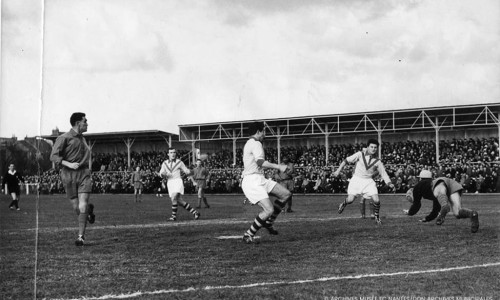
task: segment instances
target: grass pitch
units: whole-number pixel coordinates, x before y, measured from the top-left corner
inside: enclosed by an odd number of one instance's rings
[[[134,203],[133,195],[91,195],[91,202],[95,204],[96,223],[88,226],[85,246],[76,248],[77,221],[69,203],[63,195],[39,196],[38,249],[35,254],[36,230],[36,196],[21,196],[21,211],[9,211],[10,198],[2,194],[0,198],[0,299],[358,299],[388,300],[392,297],[405,297],[417,299],[473,297],[484,299],[498,299],[500,271],[500,200],[498,195],[464,195],[463,206],[479,211],[480,227],[478,234],[471,234],[469,220],[457,220],[450,214],[442,226],[417,221],[431,210],[431,201],[424,201],[418,216],[408,217],[401,213],[410,206],[397,195],[381,195],[382,226],[377,226],[372,219],[359,219],[358,201],[348,206],[342,215],[337,215],[337,208],[344,195],[294,195],[294,213],[280,215],[274,227],[279,230],[279,236],[270,236],[265,229],[259,231],[260,245],[246,245],[237,237],[242,236],[260,210],[258,206],[244,205],[242,195],[207,195],[211,209],[200,209],[202,216],[196,222],[191,214],[179,207],[178,222],[169,222],[171,208],[170,199],[143,195],[143,203]],[[187,195],[183,198],[195,207],[197,199],[195,195]]]

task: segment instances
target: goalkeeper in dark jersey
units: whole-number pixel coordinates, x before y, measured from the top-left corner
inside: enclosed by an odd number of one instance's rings
[[[457,181],[444,177],[440,177],[434,180],[432,178],[432,173],[426,170],[422,170],[419,176],[420,180],[414,188],[408,190],[406,197],[408,201],[412,204],[409,210],[404,210],[404,213],[411,216],[417,213],[421,206],[421,199],[424,198],[433,201],[433,208],[429,215],[419,221],[424,222],[429,222],[437,218],[436,225],[442,225],[448,212],[451,210],[457,219],[467,218],[471,218],[471,232],[476,233],[479,227],[479,220],[477,212],[462,207],[461,202],[461,197],[463,188]]]

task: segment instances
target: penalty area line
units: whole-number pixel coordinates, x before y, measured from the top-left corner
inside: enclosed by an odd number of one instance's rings
[[[192,287],[185,289],[178,289],[160,290],[147,292],[147,291],[142,292],[140,291],[127,294],[111,295],[105,295],[98,297],[87,297],[67,299],[53,299],[56,300],[96,300],[119,299],[127,299],[141,296],[183,293],[198,291],[227,290],[244,289],[277,285],[292,285],[313,283],[346,280],[351,280],[369,278],[388,277],[401,276],[416,275],[434,273],[440,273],[464,270],[500,266],[500,262],[495,262],[493,263],[489,263],[477,265],[435,269],[411,271],[405,271],[389,273],[352,275],[348,276],[337,276],[312,279],[289,281],[282,281],[264,282],[242,285],[209,286],[197,288]]]

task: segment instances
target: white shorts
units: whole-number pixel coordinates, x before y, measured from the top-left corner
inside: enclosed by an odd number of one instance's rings
[[[353,176],[350,181],[348,187],[347,193],[350,195],[361,195],[365,198],[368,198],[374,195],[378,195],[378,192],[375,181],[371,178],[362,178],[357,176]]]
[[[270,179],[265,178],[262,174],[253,174],[249,175],[244,175],[242,182],[242,189],[245,195],[251,204],[255,204],[264,199],[269,198],[269,194],[277,183]]]
[[[167,182],[167,187],[169,195],[171,198],[175,196],[175,194],[179,194],[183,195],[184,193],[184,187],[183,182],[181,178],[177,178],[173,179],[169,179]]]

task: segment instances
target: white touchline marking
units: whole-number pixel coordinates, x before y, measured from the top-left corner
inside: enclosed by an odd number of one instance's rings
[[[238,289],[278,285],[284,285],[305,284],[309,283],[333,281],[359,279],[368,278],[387,277],[405,275],[403,276],[433,273],[439,273],[462,270],[489,267],[500,266],[500,262],[495,262],[478,265],[455,267],[436,269],[388,273],[374,274],[365,274],[345,276],[337,276],[312,279],[289,281],[284,281],[264,282],[242,285],[209,286],[198,288],[191,287],[183,290],[176,289],[162,290],[146,292],[135,292],[127,294],[113,295],[105,295],[98,297],[87,297],[67,299],[61,298],[52,300],[95,300],[118,299],[125,299],[147,295],[154,295],[180,293],[184,293],[198,291],[223,290]]]
[[[92,226],[88,226],[86,230],[89,231],[95,230],[118,229],[130,229],[155,228],[189,226],[221,225],[228,224],[244,224],[251,223],[253,219],[249,218],[250,219],[222,219],[200,220],[191,220],[171,222],[162,223],[140,224],[118,225]],[[354,217],[337,217],[319,218],[299,217],[291,219],[279,219],[276,224],[283,223],[292,223],[297,221],[306,222],[317,222],[339,220],[362,219],[352,216]],[[78,227],[50,227],[46,228],[39,228],[39,231],[45,233],[67,231],[73,231],[78,229]],[[0,230],[0,232],[7,234],[16,234],[20,231],[34,231],[36,228],[28,228],[26,229],[18,229]],[[390,219],[402,218],[409,217],[405,215],[403,216],[391,216]]]
[[[221,240],[228,239],[242,239],[242,235],[238,235],[236,236],[219,236],[215,238],[218,239],[223,239]],[[260,239],[260,236],[254,236],[255,239]]]

